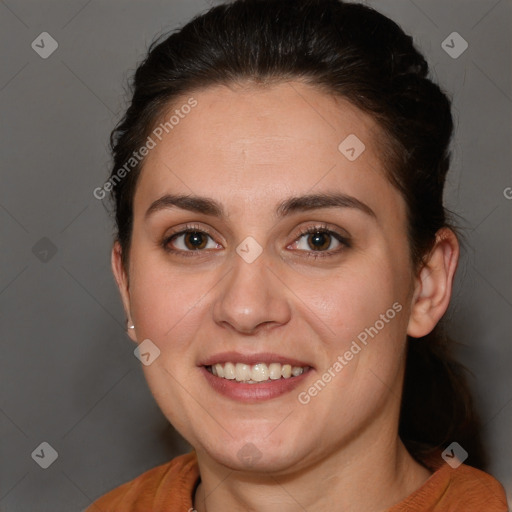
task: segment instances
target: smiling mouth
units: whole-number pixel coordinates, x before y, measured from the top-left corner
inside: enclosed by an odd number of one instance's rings
[[[219,363],[204,367],[215,376],[222,379],[231,380],[242,383],[255,384],[279,380],[286,380],[295,378],[310,370],[309,366],[302,367],[289,364],[273,363],[268,364],[264,363],[259,363],[252,365],[237,363],[228,362],[224,363]]]

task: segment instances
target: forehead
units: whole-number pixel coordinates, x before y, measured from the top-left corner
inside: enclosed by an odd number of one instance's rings
[[[298,142],[293,149],[296,153],[299,149],[298,145],[303,143],[317,145],[322,141],[321,150],[329,149],[336,152],[339,140],[350,133],[356,132],[371,145],[375,137],[382,134],[373,119],[345,99],[327,94],[310,85],[297,82],[284,82],[269,87],[255,86],[217,86],[203,89],[173,102],[173,106],[163,115],[163,120],[186,103],[192,95],[198,104],[172,131],[177,144],[186,141],[188,147],[201,149],[222,150],[228,143],[230,147],[248,151],[254,147],[260,160],[265,156],[258,150],[269,144],[284,149],[291,146],[291,142]],[[222,146],[216,146],[220,142]]]
[[[287,82],[269,87],[236,87],[218,86],[202,89],[176,100],[159,121],[165,123],[193,98],[197,105],[191,109],[183,109],[172,128],[165,131],[147,157],[137,187],[136,202],[146,202],[165,192],[178,192],[219,197],[224,200],[258,203],[267,199],[274,193],[282,195],[310,191],[326,191],[333,187],[342,187],[344,192],[356,194],[369,187],[365,194],[383,192],[383,187],[392,191],[383,171],[384,165],[380,156],[379,145],[383,138],[381,130],[373,119],[346,100],[325,93],[311,86],[297,82]],[[364,148],[358,159],[350,160],[343,153],[346,139],[357,152]]]

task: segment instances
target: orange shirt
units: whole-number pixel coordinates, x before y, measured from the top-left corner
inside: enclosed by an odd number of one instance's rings
[[[455,469],[445,463],[439,454],[424,463],[434,472],[422,486],[402,501],[390,508],[385,512],[508,512],[505,493],[501,484],[489,474],[463,464]],[[116,488],[95,501],[85,512],[187,512],[193,509],[193,494],[199,479],[199,471],[195,451],[178,457],[165,464],[153,468],[134,479]]]

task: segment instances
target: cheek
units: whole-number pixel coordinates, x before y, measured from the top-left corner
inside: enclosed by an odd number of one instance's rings
[[[214,283],[207,275],[188,273],[167,267],[155,258],[153,259],[146,257],[140,260],[145,264],[133,269],[133,278],[130,285],[132,311],[137,327],[137,333],[146,337],[158,339],[163,341],[172,336],[174,332],[182,330],[190,321],[189,317],[193,317],[195,308],[200,308],[203,300],[208,300],[205,295]]]
[[[188,439],[190,434],[190,425],[194,423],[194,414],[201,414],[200,410],[194,409],[196,401],[190,399],[190,393],[194,394],[195,378],[190,369],[196,365],[195,354],[190,350],[191,342],[198,337],[197,333],[201,325],[200,315],[202,308],[201,299],[212,286],[207,280],[207,276],[180,273],[146,256],[137,261],[145,261],[143,266],[133,268],[133,278],[130,284],[133,317],[139,342],[149,338],[160,350],[158,358],[150,365],[141,367],[153,396],[163,413],[178,431]],[[207,294],[202,300],[207,300]]]
[[[297,295],[309,297],[304,301],[314,314],[309,313],[310,318],[314,319],[317,333],[326,333],[322,340],[325,353],[319,373],[320,379],[325,371],[335,375],[329,391],[316,405],[338,403],[358,411],[364,402],[368,411],[382,399],[382,393],[393,386],[402,363],[406,337],[406,299],[407,282],[398,276],[393,258],[380,251],[373,256],[346,269],[329,279],[323,292],[309,290],[309,295]]]
[[[318,281],[313,288],[310,282],[300,286],[294,285],[297,295],[303,299],[304,303],[314,314],[317,319],[317,324],[322,325],[328,337],[338,340],[349,340],[355,337],[366,328],[374,324],[396,302],[402,302],[401,287],[396,286],[393,276],[393,270],[391,265],[387,265],[381,261],[377,264],[361,264],[346,268],[324,280],[322,285],[318,286]],[[389,313],[393,316],[393,310]]]

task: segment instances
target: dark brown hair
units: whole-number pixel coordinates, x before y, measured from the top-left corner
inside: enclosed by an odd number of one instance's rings
[[[434,244],[437,231],[445,226],[455,229],[443,204],[443,189],[450,162],[449,146],[453,128],[450,99],[430,78],[428,64],[415,47],[412,39],[393,21],[367,6],[335,0],[239,0],[229,4],[219,5],[198,16],[169,36],[152,44],[145,59],[135,72],[132,86],[133,96],[124,117],[111,134],[111,145],[114,161],[111,178],[145,142],[171,104],[179,98],[205,87],[216,85],[245,84],[264,87],[290,80],[299,80],[317,87],[329,94],[344,98],[372,116],[380,126],[384,135],[381,145],[388,178],[402,194],[407,205],[408,235],[413,270],[417,273]],[[464,369],[450,356],[448,340],[440,324],[428,335],[421,339],[409,339],[400,424],[400,436],[412,454],[418,458],[435,448],[443,448],[452,441],[458,441],[470,454],[467,463],[484,468],[483,453]],[[133,199],[143,160],[112,188],[117,228],[117,238],[121,245],[124,264],[128,263],[133,217]]]

